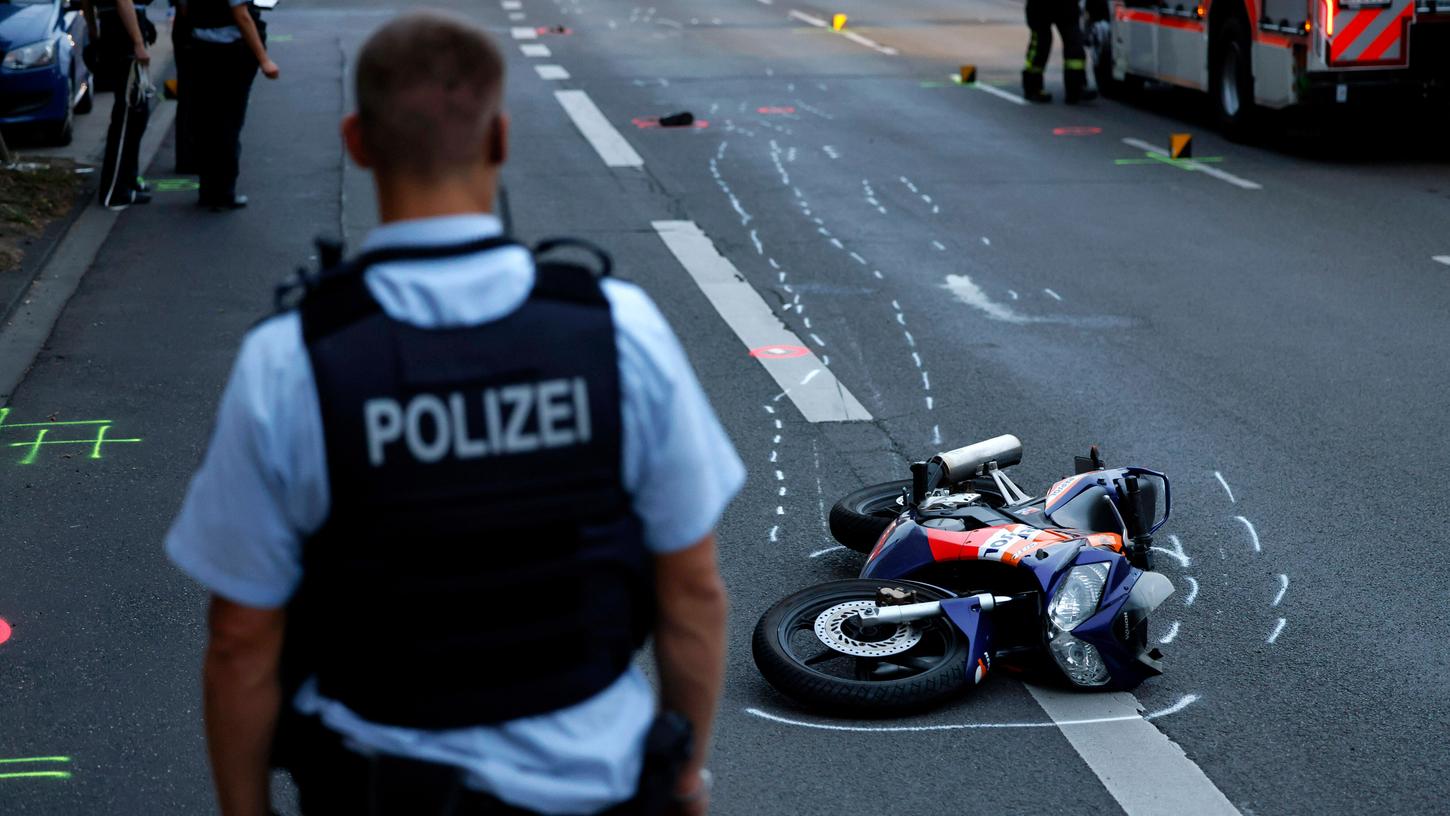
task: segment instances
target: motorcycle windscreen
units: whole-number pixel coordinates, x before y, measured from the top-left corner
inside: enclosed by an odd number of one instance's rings
[[[1085,489],[1048,515],[1053,524],[1066,528],[1091,532],[1106,532],[1124,535],[1124,524],[1116,507],[1106,489],[1100,485],[1094,485]]]

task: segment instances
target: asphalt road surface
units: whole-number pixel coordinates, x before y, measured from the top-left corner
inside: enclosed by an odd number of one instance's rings
[[[1411,120],[1366,124],[1280,121],[1264,146],[1227,144],[1199,123],[1195,96],[1164,92],[1077,108],[1025,106],[1011,99],[1025,36],[1018,2],[735,0],[524,0],[453,3],[498,34],[509,61],[515,151],[506,175],[516,233],[529,240],[562,233],[589,237],[613,251],[621,275],[645,286],[674,325],[752,476],[721,525],[722,559],[732,598],[729,675],[714,757],[718,814],[1156,812],[1154,762],[1168,756],[1112,715],[1125,698],[1078,699],[1085,723],[1060,726],[1062,708],[1001,677],[945,709],[899,721],[833,721],[796,708],[761,681],[748,655],[752,623],[776,598],[814,582],[853,575],[859,557],[831,546],[823,513],[836,498],[865,483],[902,477],[907,461],[1003,432],[1018,434],[1028,450],[1016,480],[1038,494],[1095,441],[1113,461],[1164,469],[1174,481],[1174,508],[1158,563],[1179,587],[1153,625],[1169,669],[1134,692],[1152,727],[1178,745],[1222,800],[1244,814],[1443,812],[1450,795],[1444,739],[1450,716],[1450,559],[1446,559],[1445,333],[1450,287],[1450,181],[1439,137]],[[52,758],[0,765],[0,814],[197,814],[213,812],[198,709],[204,596],[163,559],[160,542],[208,437],[213,411],[241,333],[269,309],[272,283],[309,258],[314,234],[344,234],[354,244],[374,220],[367,177],[345,166],[336,135],[351,53],[396,3],[292,0],[269,16],[281,82],[257,82],[246,133],[242,185],[254,206],[224,217],[196,210],[191,192],[159,192],[153,205],[124,213],[0,422],[0,615],[14,630],[0,649],[0,759]],[[788,393],[739,338],[682,261],[700,263],[707,241],[819,362],[820,374],[860,403],[845,421],[807,421],[828,400],[820,389]],[[1147,159],[1144,150],[1187,128],[1215,174]],[[685,130],[638,127],[638,120],[686,110],[709,123]],[[948,81],[962,62],[975,63],[996,93]],[[810,21],[848,13],[850,39]],[[1226,812],[1208,795],[1183,812]],[[577,127],[565,107],[603,114]],[[169,150],[146,175],[171,177]],[[694,240],[678,256],[661,233]]]

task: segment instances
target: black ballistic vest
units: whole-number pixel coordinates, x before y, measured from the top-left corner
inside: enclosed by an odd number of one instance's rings
[[[402,258],[464,254],[511,244],[502,238],[453,247],[383,250],[365,255],[326,276],[301,304],[302,327],[320,399],[331,491],[330,515],[304,545],[302,585],[290,610],[283,675],[316,675],[320,692],[374,722],[429,730],[487,724],[564,708],[602,691],[623,673],[653,625],[652,560],[622,481],[621,390],[612,317],[598,280],[587,268],[539,263],[534,291],[516,312],[477,327],[422,329],[388,318],[366,288],[362,273],[369,264]]]

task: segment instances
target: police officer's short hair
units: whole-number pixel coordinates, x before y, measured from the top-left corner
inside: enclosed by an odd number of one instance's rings
[[[362,138],[376,168],[434,177],[445,174],[452,168],[477,162],[502,101],[505,64],[502,55],[485,31],[459,16],[428,10],[405,13],[377,30],[362,47],[356,65],[356,95]]]

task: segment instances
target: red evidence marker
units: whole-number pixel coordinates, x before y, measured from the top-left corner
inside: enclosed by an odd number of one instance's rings
[[[775,115],[796,114],[796,108],[792,106],[763,106],[756,109],[759,114]]]
[[[1101,134],[1102,130],[1100,127],[1086,126],[1070,126],[1066,127],[1058,127],[1053,129],[1053,134],[1057,136],[1088,136]]]
[[[12,628],[4,619],[0,619],[0,644],[3,644],[10,639],[12,632]]]
[[[810,354],[809,350],[801,346],[787,345],[769,345],[749,350],[750,356],[760,359],[786,359],[802,357]]]

